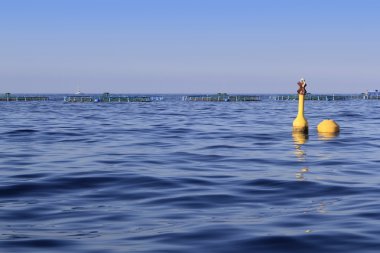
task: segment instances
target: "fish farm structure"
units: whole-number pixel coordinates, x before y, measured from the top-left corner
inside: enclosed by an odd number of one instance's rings
[[[305,100],[325,101],[333,101],[346,100],[369,99],[373,99],[372,97],[370,98],[366,98],[365,94],[357,95],[322,95],[306,94],[305,96]],[[273,96],[269,96],[269,99],[274,100],[298,100],[298,95],[277,95]]]
[[[65,96],[64,98],[64,102],[73,103],[77,103],[77,102],[81,103],[88,102],[108,102],[106,103],[114,102],[118,103],[125,102],[147,102],[158,101],[163,100],[163,97],[159,96],[152,96],[154,97],[148,96],[113,96],[108,93],[104,93],[103,95],[99,96],[89,96],[81,95]]]
[[[43,96],[13,96],[9,93],[6,93],[2,96],[0,96],[0,101],[5,102],[24,101],[22,102],[33,101],[45,101],[49,100],[49,97]]]
[[[182,99],[184,101],[197,101],[216,102],[243,102],[260,101],[262,97],[258,96],[240,95],[229,95],[226,93],[219,93],[215,95],[203,95],[187,96],[183,96]]]
[[[368,91],[367,92],[363,94],[363,99],[375,100],[379,100],[380,98],[380,92],[377,90],[376,90],[372,92]]]
[[[64,96],[64,95],[55,94],[50,96],[41,96],[21,94],[22,95],[14,95],[10,93],[6,93],[0,96],[0,102],[13,102],[20,101],[18,102],[41,101],[63,101],[65,103],[119,103],[138,102],[169,101],[177,101],[181,100],[187,102],[253,102],[265,100],[288,101],[298,100],[298,94],[262,95],[230,95],[226,93],[219,93],[212,95],[207,95],[203,94],[197,95],[159,95],[115,95],[107,93],[97,95],[95,94],[87,95],[81,94]],[[311,94],[309,93],[305,95],[305,100],[320,101],[334,101],[357,100],[380,100],[380,94],[379,90],[374,92],[369,92],[358,94],[346,95],[348,94]]]

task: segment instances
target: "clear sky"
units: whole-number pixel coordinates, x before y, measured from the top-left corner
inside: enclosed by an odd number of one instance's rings
[[[218,92],[241,93],[292,93],[297,91],[297,81],[303,76],[308,82],[308,91],[312,93],[357,93],[380,88],[380,1],[376,0],[0,0],[0,92],[71,93],[79,89],[83,92],[141,93],[213,93]]]

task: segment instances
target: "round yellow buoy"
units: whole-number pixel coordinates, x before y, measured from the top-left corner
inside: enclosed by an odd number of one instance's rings
[[[327,120],[323,120],[317,127],[317,131],[320,133],[328,133],[335,134],[339,132],[340,131],[340,127],[339,126],[334,120],[329,119]]]

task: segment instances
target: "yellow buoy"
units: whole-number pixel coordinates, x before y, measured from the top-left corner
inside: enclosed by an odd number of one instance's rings
[[[298,132],[307,133],[308,131],[308,123],[304,115],[304,97],[306,94],[306,86],[307,86],[306,82],[303,78],[298,82],[299,88],[297,91],[299,95],[298,112],[296,119],[293,122],[293,132]]]
[[[340,131],[340,127],[339,126],[334,120],[328,119],[327,120],[323,120],[317,127],[317,131],[320,133],[335,134],[339,132]]]

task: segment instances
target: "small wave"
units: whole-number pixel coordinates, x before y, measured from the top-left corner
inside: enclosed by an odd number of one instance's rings
[[[172,187],[176,187],[177,185],[174,181],[166,180],[153,177],[143,176],[135,176],[131,177],[125,176],[122,177],[118,176],[102,176],[80,177],[69,177],[52,178],[38,181],[39,182],[20,182],[13,184],[0,187],[0,198],[8,198],[34,196],[50,196],[53,194],[60,194],[78,191],[85,189],[91,189],[98,190],[119,185],[125,187],[129,187],[144,186],[145,189],[150,188],[155,189]],[[35,179],[45,174],[27,175],[19,175],[18,178],[24,178]]]
[[[5,240],[0,243],[0,245],[11,248],[38,248],[42,250],[42,249],[51,248],[60,248],[61,251],[63,247],[67,247],[71,246],[76,243],[73,241],[64,240],[58,239],[31,239],[25,240],[27,239],[24,239],[20,240]]]
[[[225,194],[195,194],[193,195],[185,195],[170,197],[164,197],[155,199],[146,203],[150,205],[163,204],[171,206],[175,206],[187,208],[197,209],[212,208],[216,208],[220,206],[224,206],[229,204],[238,203],[238,199],[241,197]]]
[[[369,191],[371,189],[368,187],[349,186],[344,186],[324,184],[316,182],[306,181],[288,181],[280,180],[260,179],[256,179],[243,184],[245,186],[239,189],[241,193],[259,197],[263,194],[266,198],[269,195],[276,196],[276,199],[288,199],[288,200],[300,198],[317,198],[325,196],[332,197],[346,196],[351,195],[360,194],[365,191]],[[273,197],[271,200],[272,201],[276,200]]]
[[[28,135],[33,134],[38,132],[38,130],[32,129],[16,129],[18,130],[13,130],[5,133],[5,135],[18,136]]]

